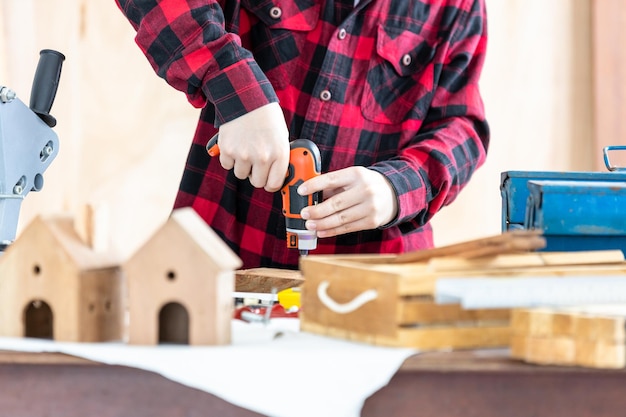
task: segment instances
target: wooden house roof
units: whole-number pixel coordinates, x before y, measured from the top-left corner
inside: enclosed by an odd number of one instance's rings
[[[17,247],[23,245],[29,245],[35,250],[45,251],[46,250],[62,250],[75,264],[78,269],[83,270],[87,270],[104,269],[119,266],[120,262],[119,256],[111,252],[104,253],[96,252],[84,242],[75,230],[73,218],[67,215],[41,216],[41,215],[34,218],[26,227],[13,244],[10,245],[3,256],[9,258],[11,255],[13,247]],[[38,246],[41,241],[38,237],[41,233],[46,231],[49,232],[54,240],[57,241],[59,246],[55,248],[43,248]]]

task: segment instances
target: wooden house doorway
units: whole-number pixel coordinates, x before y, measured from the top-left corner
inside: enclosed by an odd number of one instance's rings
[[[158,339],[159,343],[182,344],[189,344],[189,315],[187,310],[181,303],[172,302],[163,306],[159,313],[159,330]]]
[[[45,339],[53,339],[53,314],[49,304],[42,300],[33,300],[28,304],[24,310],[24,337],[40,338]]]

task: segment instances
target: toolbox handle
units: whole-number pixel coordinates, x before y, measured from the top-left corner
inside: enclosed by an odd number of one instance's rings
[[[609,159],[609,151],[620,150],[626,150],[626,146],[618,145],[613,145],[611,146],[607,146],[603,148],[603,151],[604,161],[607,169],[612,172],[615,171],[626,171],[626,167],[621,167],[613,165],[611,163]]]
[[[372,289],[366,291],[360,294],[350,301],[342,304],[337,302],[328,295],[327,290],[330,285],[328,281],[322,281],[319,285],[317,291],[318,298],[323,305],[332,311],[338,314],[345,314],[353,312],[360,308],[367,303],[376,299],[378,295],[377,291]]]

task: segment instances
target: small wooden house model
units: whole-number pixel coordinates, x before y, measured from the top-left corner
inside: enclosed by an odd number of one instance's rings
[[[128,343],[154,345],[160,343],[175,343],[195,345],[213,345],[230,343],[230,328],[233,314],[234,271],[241,266],[242,262],[223,241],[199,216],[192,208],[175,209],[162,227],[156,231],[146,243],[127,260],[123,267],[128,288],[129,321],[128,326]]]
[[[34,219],[0,257],[0,335],[7,337],[35,337],[74,342],[96,342],[122,339],[124,310],[123,299],[123,277],[119,261],[114,255],[95,251],[79,234],[71,217],[60,216],[40,217]]]

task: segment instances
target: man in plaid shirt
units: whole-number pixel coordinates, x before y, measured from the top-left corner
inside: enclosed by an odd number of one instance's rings
[[[299,251],[286,248],[286,235],[280,190],[288,167],[289,141],[304,137],[316,143],[321,153],[323,174],[304,183],[298,191],[304,195],[323,190],[325,202],[302,210],[308,229],[318,231],[318,253],[398,253],[433,247],[432,230],[428,222],[442,207],[452,202],[485,158],[490,137],[478,84],[486,52],[486,12],[483,0],[115,0],[137,32],[136,41],[159,76],[186,95],[192,105],[203,108],[174,207],[192,206],[241,258],[245,267],[297,268]],[[219,128],[220,157],[209,158],[205,146]]]

